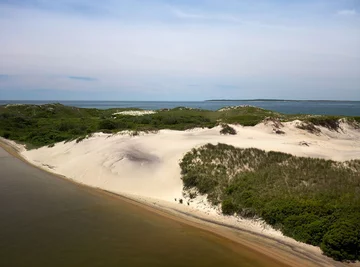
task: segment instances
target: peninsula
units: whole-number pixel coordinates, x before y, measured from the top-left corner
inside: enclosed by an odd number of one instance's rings
[[[20,155],[33,164],[48,171],[62,175],[76,182],[125,196],[170,212],[191,217],[264,236],[278,241],[290,247],[295,246],[301,255],[312,255],[321,266],[341,263],[329,259],[359,261],[360,200],[358,196],[360,180],[360,117],[297,115],[287,115],[251,106],[228,107],[215,111],[202,110],[183,107],[155,111],[135,109],[115,109],[103,110],[69,107],[58,104],[41,105],[9,105],[0,107],[0,135],[19,150]]]

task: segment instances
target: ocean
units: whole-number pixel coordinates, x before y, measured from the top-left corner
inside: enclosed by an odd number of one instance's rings
[[[318,101],[314,100],[306,101],[286,101],[258,100],[224,101],[57,101],[28,101],[6,100],[0,100],[0,105],[11,104],[35,104],[60,103],[69,106],[73,106],[83,108],[95,108],[99,109],[120,108],[138,108],[150,110],[154,110],[166,108],[184,107],[205,109],[210,110],[217,110],[227,106],[250,105],[287,114],[306,114],[329,115],[360,116],[360,101]]]

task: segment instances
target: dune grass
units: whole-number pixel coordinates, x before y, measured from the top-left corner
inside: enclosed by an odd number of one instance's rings
[[[235,214],[247,217],[261,217],[269,224],[280,230],[286,235],[303,242],[321,247],[325,254],[338,260],[360,260],[360,160],[348,161],[344,163],[320,159],[297,157],[288,154],[276,152],[267,152],[257,149],[242,149],[223,144],[214,145],[208,144],[186,154],[180,163],[185,191],[195,187],[201,194],[207,194],[210,202],[215,205],[221,204],[223,214],[231,215]]]

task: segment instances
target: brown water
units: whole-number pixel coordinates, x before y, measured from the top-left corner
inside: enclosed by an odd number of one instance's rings
[[[124,266],[128,267],[137,266],[222,266],[226,267],[237,266],[281,266],[261,255],[210,233],[162,216],[117,198],[109,196],[101,192],[75,184],[37,169],[11,156],[0,148],[0,266],[88,266]]]

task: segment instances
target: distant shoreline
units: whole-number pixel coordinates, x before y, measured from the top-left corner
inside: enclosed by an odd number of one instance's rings
[[[360,100],[296,100],[290,99],[292,100],[282,99],[211,99],[209,100],[204,100],[204,102],[360,102]]]
[[[320,100],[270,99],[257,98],[255,99],[213,99],[198,101],[96,101],[92,100],[88,101],[82,100],[80,101],[72,100],[40,100],[38,101],[34,100],[30,101],[20,100],[0,100],[0,108],[9,105],[17,104],[34,105],[41,105],[57,103],[62,104],[69,107],[86,108],[106,110],[109,109],[135,109],[152,110],[173,109],[179,107],[184,107],[196,109],[216,111],[229,106],[239,106],[250,105],[284,114],[306,114],[339,116],[360,116],[360,101]]]
[[[75,100],[57,99],[52,99],[38,100],[32,99],[28,100],[20,99],[4,99],[0,100],[0,102],[8,102],[12,103],[16,102],[21,103],[47,103],[70,102],[122,102],[127,103],[125,102],[131,103],[135,102],[156,103],[177,103],[186,102],[190,103],[195,102],[193,103],[206,102],[222,102],[220,101],[227,102],[236,101],[241,102],[239,101],[246,102],[262,101],[275,102],[360,102],[360,100],[331,100],[323,99],[319,100],[313,99],[303,99],[299,100],[295,99],[276,99],[256,98],[254,99],[216,99],[194,100],[151,100],[153,101],[145,100],[88,100],[84,99],[80,100],[76,99]]]

